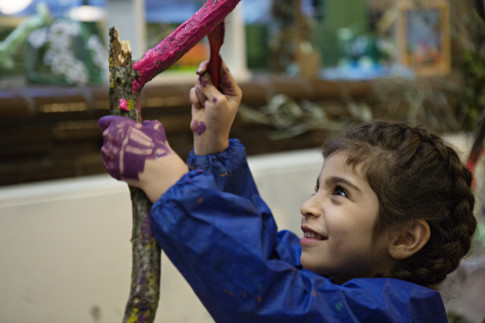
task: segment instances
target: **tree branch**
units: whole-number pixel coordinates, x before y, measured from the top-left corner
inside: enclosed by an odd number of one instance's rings
[[[132,266],[130,295],[126,307],[123,322],[153,322],[158,307],[161,266],[160,260],[161,256],[160,250],[153,235],[150,222],[150,213],[151,203],[143,191],[137,188],[129,186],[132,204],[133,223],[132,236]],[[113,26],[110,30],[110,49],[109,53],[110,75],[110,85],[109,96],[111,113],[115,115],[122,115],[141,122],[140,98],[138,93],[133,93],[131,89],[133,81],[138,75],[132,65],[131,50],[129,42],[120,40],[117,30]]]

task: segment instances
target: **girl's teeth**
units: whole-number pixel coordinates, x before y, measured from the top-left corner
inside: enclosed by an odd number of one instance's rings
[[[321,239],[322,237],[322,236],[313,232],[305,232],[304,235],[307,238],[317,239]]]

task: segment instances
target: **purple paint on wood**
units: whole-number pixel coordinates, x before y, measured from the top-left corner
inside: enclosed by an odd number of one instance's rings
[[[140,232],[141,232],[144,237],[146,237],[150,238],[153,234],[152,228],[151,225],[151,221],[149,217],[145,217],[147,218],[144,218],[142,223],[141,224]]]
[[[139,282],[138,280],[139,285],[143,285],[147,280],[145,276],[143,274],[141,277],[140,275]]]

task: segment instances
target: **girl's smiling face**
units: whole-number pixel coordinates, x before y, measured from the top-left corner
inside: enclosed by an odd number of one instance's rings
[[[316,193],[301,206],[303,237],[301,241],[302,252],[301,257],[301,264],[306,268],[319,274],[331,277],[339,284],[352,278],[361,277],[372,277],[386,269],[384,262],[387,247],[389,240],[383,235],[373,242],[373,228],[378,216],[379,209],[378,198],[361,172],[360,167],[354,168],[345,164],[346,152],[336,152],[325,159],[317,184]]]

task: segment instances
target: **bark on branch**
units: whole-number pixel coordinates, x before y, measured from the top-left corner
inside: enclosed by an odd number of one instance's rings
[[[129,186],[132,204],[133,223],[132,234],[132,268],[130,294],[125,310],[123,322],[153,322],[158,305],[159,295],[161,256],[160,250],[153,235],[150,222],[150,213],[151,203],[142,190]],[[115,28],[110,28],[110,50],[109,54],[110,74],[110,88],[109,92],[110,102],[110,110],[112,114],[125,116],[137,121],[141,121],[140,98],[138,93],[132,93],[131,86],[138,73],[132,67],[131,50],[128,42],[120,40],[118,33]]]

